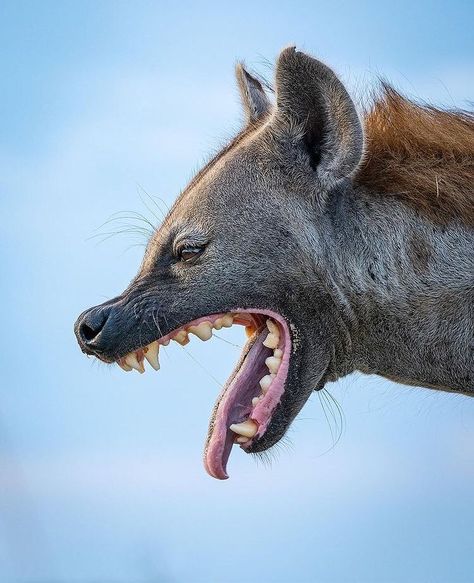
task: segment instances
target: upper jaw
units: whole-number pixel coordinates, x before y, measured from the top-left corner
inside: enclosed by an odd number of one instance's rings
[[[233,313],[228,312],[208,315],[197,318],[172,330],[141,347],[130,351],[115,360],[125,370],[129,370],[134,369],[141,373],[145,372],[144,364],[147,360],[151,366],[157,370],[159,369],[158,353],[161,346],[167,346],[172,340],[183,346],[187,345],[190,341],[190,337],[195,336],[201,340],[206,341],[212,337],[214,330],[231,327],[235,323],[239,323],[254,329],[257,325],[251,317],[245,320],[236,318]]]

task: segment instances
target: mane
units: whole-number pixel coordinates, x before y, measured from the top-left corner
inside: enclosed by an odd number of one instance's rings
[[[374,193],[397,197],[438,223],[444,224],[451,221],[457,221],[474,227],[474,112],[459,110],[442,110],[426,104],[417,104],[402,96],[388,84],[382,83],[382,91],[365,115],[366,152],[365,157],[355,176],[354,184],[367,187]]]

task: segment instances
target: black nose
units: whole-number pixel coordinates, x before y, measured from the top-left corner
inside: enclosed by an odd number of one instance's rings
[[[93,308],[80,316],[76,324],[76,334],[81,346],[89,352],[100,352],[98,345],[99,336],[107,321],[110,311],[110,310],[102,308]]]

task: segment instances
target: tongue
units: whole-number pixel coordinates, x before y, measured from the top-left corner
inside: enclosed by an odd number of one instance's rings
[[[204,464],[207,471],[210,475],[218,479],[227,479],[226,467],[236,435],[228,427],[234,423],[239,423],[245,420],[251,411],[251,400],[260,393],[259,379],[268,373],[265,364],[265,359],[272,352],[262,344],[267,332],[262,331],[249,350],[243,357],[236,367],[236,371],[218,398],[211,420],[204,456]]]

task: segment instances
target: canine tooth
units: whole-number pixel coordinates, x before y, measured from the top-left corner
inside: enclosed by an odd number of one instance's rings
[[[275,349],[274,352],[274,357],[280,359],[281,359],[283,355],[283,351],[280,349]]]
[[[239,435],[244,436],[250,438],[254,436],[257,432],[257,425],[253,420],[248,420],[241,423],[235,424],[230,425],[230,430]]]
[[[233,321],[234,319],[232,315],[233,314],[228,313],[221,318],[223,327],[230,327],[233,325]]]
[[[194,334],[202,340],[205,341],[209,340],[212,336],[212,327],[210,322],[206,321],[200,323],[200,324],[196,326],[190,326],[188,329],[190,333]]]
[[[276,334],[272,333],[269,333],[264,341],[263,340],[263,345],[271,349],[273,349],[277,348],[279,342],[279,338]]]
[[[119,360],[117,363],[123,371],[130,372],[132,369],[132,367]]]
[[[159,355],[159,344],[156,340],[146,347],[144,354],[146,359],[152,367],[156,370],[160,370]]]
[[[264,394],[267,392],[270,387],[273,380],[273,378],[269,375],[265,375],[259,382],[261,389]]]
[[[266,324],[269,331],[269,332],[279,336],[279,330],[277,325],[271,319],[267,319]]]
[[[248,442],[249,440],[249,438],[242,436],[237,438],[236,437],[236,442],[240,444],[243,444]]]
[[[281,363],[281,359],[273,356],[269,357],[265,360],[265,363],[271,374],[272,373],[277,373],[278,370]]]
[[[185,330],[181,330],[173,337],[173,341],[174,340],[183,346],[184,346],[189,343],[189,340],[187,332]]]
[[[146,371],[144,367],[143,362],[139,362],[137,358],[136,353],[130,353],[124,358],[125,364],[126,364],[135,370],[142,374]]]

